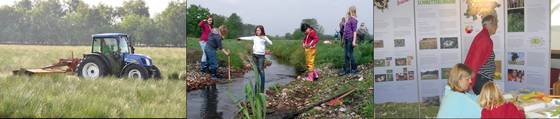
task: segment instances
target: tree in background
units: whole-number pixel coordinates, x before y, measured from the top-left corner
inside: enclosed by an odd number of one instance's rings
[[[225,24],[228,29],[229,29],[226,38],[235,38],[240,36],[242,32],[243,28],[242,27],[243,24],[240,17],[235,13],[232,13],[227,19],[226,23]]]
[[[216,14],[212,13],[212,16],[211,14],[213,21],[214,28],[215,27],[219,27],[221,25],[225,25],[226,20],[227,18],[223,16]],[[201,34],[196,34],[199,35]]]
[[[124,17],[128,15],[132,15],[132,14],[146,17],[150,17],[149,10],[149,9],[144,1],[145,0],[126,0],[128,1],[124,1],[123,6],[124,7],[118,8],[118,12],[117,12],[119,16]]]
[[[187,30],[186,30],[188,37],[192,37],[196,38],[200,37],[201,31],[199,27],[198,28],[198,23],[204,19],[209,15],[211,15],[213,19],[213,27],[218,27],[221,25],[225,25],[228,29],[229,30],[227,36],[226,34],[226,38],[233,38],[237,37],[242,36],[254,35],[254,30],[256,26],[252,24],[243,24],[242,19],[237,13],[233,13],[228,17],[213,13],[210,13],[208,9],[200,6],[195,5],[191,5],[186,9],[187,15]]]
[[[301,23],[303,24],[304,23],[308,24],[314,28],[319,38],[319,39],[323,40],[327,38],[328,37],[324,35],[324,28],[320,25],[316,19],[312,18],[308,19],[303,19]],[[297,27],[292,34],[291,39],[300,40],[304,38],[305,36],[305,35],[302,31],[301,33],[300,29],[298,25]],[[286,35],[290,35],[288,34],[287,33],[284,37],[288,37]]]
[[[256,26],[252,24],[243,24],[242,27],[242,33],[241,31],[240,36],[248,36],[255,35],[255,32]]]
[[[187,9],[187,33],[190,37],[199,37],[201,33],[201,31],[199,27],[198,28],[198,23],[202,20],[208,17],[210,14],[209,10],[200,6],[194,5],[190,5]],[[220,19],[217,17],[220,15],[213,14],[212,13],[214,25],[222,24],[225,19],[226,18]]]
[[[0,37],[0,43],[39,44],[74,44],[89,45],[91,42],[91,34],[111,32],[122,32],[127,33],[134,38],[135,43],[151,46],[185,46],[186,30],[189,26],[186,22],[186,0],[179,0],[169,3],[167,8],[159,14],[151,18],[146,3],[142,0],[126,0],[122,7],[113,7],[103,4],[89,5],[82,0],[18,0],[14,5],[8,6],[9,5],[0,6]]]
[[[156,18],[155,22],[159,28],[168,28],[166,29],[159,29],[159,31],[161,31],[163,35],[160,40],[164,40],[167,39],[169,44],[185,41],[183,40],[187,38],[186,37],[187,33],[185,28],[181,27],[175,27],[178,26],[185,26],[187,21],[181,20],[186,18],[186,14],[184,14],[186,11],[186,4],[178,2],[170,2],[166,10],[164,11],[157,17]]]

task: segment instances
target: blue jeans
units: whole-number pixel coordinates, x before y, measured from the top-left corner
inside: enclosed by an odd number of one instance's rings
[[[345,39],[344,42],[344,56],[345,62],[343,67],[344,73],[357,73],[357,68],[355,59],[353,53],[352,39]]]
[[[255,82],[254,88],[256,88],[254,89],[261,92],[259,93],[264,93],[265,77],[264,67],[265,55],[263,55],[253,54],[253,60],[257,68],[257,71],[260,77],[260,81],[259,83]],[[258,85],[259,84],[261,85]]]
[[[200,46],[201,48],[202,54],[201,58],[200,62],[201,61],[200,69],[202,72],[206,72],[204,71],[208,70],[207,58],[206,55],[205,51],[206,43],[205,41],[199,41]]]
[[[210,72],[214,78],[215,77],[217,76],[218,63],[217,65],[218,61],[216,51],[217,50],[209,47],[206,47],[204,51],[205,51],[206,56],[208,65],[210,70]]]

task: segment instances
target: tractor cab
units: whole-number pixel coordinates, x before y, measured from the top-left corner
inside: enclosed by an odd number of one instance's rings
[[[131,78],[141,78],[141,79],[150,77],[161,78],[160,73],[158,68],[152,64],[152,59],[148,56],[134,53],[134,48],[131,44],[131,40],[129,38],[127,34],[119,33],[105,33],[101,34],[96,34],[92,35],[92,46],[91,53],[84,54],[84,58],[77,71],[78,75],[83,77],[94,78],[110,74],[113,74],[119,77],[124,76]]]

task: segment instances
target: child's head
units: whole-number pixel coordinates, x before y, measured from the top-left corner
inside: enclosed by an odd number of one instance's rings
[[[258,36],[262,36],[266,35],[264,28],[262,25],[257,25],[255,29],[255,35]]]
[[[504,103],[505,102],[501,92],[499,88],[496,85],[496,84],[491,81],[486,83],[485,83],[481,89],[481,91],[479,95],[479,102],[481,106],[482,107],[491,109],[500,105]]]
[[[211,15],[209,15],[209,17],[208,15],[206,19],[208,23],[211,27],[213,24],[213,19]]]
[[[349,7],[347,14],[349,16],[357,16],[356,9],[356,7],[354,6],[350,6],[352,7]]]
[[[470,80],[472,71],[467,65],[459,63],[460,64],[457,64],[450,70],[449,75],[448,84],[453,91],[462,92],[466,92],[469,88]]]
[[[314,30],[314,28],[309,25],[310,24],[304,23],[302,25],[301,23],[300,30],[300,31],[305,33],[306,34],[310,32],[312,30]]]
[[[227,26],[221,25],[217,28],[213,28],[212,31],[214,33],[218,34],[223,38],[224,38],[228,31],[226,27]]]

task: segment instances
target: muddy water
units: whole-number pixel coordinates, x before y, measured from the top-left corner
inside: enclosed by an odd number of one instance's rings
[[[188,92],[187,97],[187,110],[189,119],[203,119],[207,118],[214,119],[218,118],[229,119],[234,118],[239,109],[237,105],[239,101],[241,101],[245,97],[244,90],[243,91],[245,85],[251,82],[255,82],[255,74],[252,70],[243,76],[243,78],[233,79],[235,81],[225,84],[218,84],[194,91]],[[277,63],[277,62],[274,58],[268,57],[272,61],[272,65],[265,69],[266,81],[265,85],[266,89],[277,84],[284,85],[295,79],[296,73],[294,68],[290,66]]]

